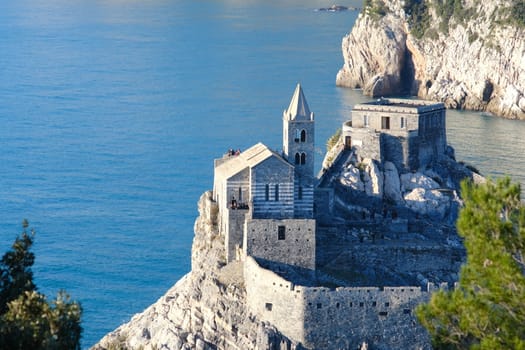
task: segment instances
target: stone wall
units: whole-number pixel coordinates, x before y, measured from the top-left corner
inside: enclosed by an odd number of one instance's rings
[[[271,323],[282,333],[294,340],[301,341],[304,339],[304,330],[303,326],[304,318],[304,299],[301,289],[296,289],[293,284],[271,271],[260,267],[252,257],[248,256],[245,260],[244,265],[244,273],[247,301],[247,305],[251,313],[263,321]]]
[[[357,287],[353,288],[338,288],[334,290],[326,288],[304,288],[302,291],[305,297],[305,318],[304,323],[305,345],[317,349],[354,349],[364,342],[372,349],[430,349],[429,338],[422,326],[418,325],[412,311],[418,304],[428,299],[429,294],[418,287],[386,287],[382,289],[375,287]]]
[[[245,220],[247,215],[249,211],[248,209],[231,209],[227,208],[223,209],[226,220],[225,220],[227,225],[226,227],[224,241],[225,239],[225,252],[226,262],[230,262],[235,260],[237,247],[242,247],[243,243],[243,233]]]
[[[282,218],[293,217],[294,213],[294,168],[283,160],[276,157],[271,157],[255,166],[251,171],[252,194],[253,218],[279,219]]]
[[[247,255],[271,261],[300,267],[312,270],[315,270],[315,220],[309,219],[287,219],[283,220],[253,219],[246,222],[244,245],[244,251]]]
[[[247,293],[247,304],[251,312],[263,321],[271,322],[283,334],[311,349],[354,349],[364,342],[374,349],[431,349],[428,334],[416,321],[413,311],[418,304],[429,299],[430,293],[418,287],[349,287],[333,289],[322,287],[307,287],[295,285],[274,273],[259,266],[253,258],[247,256],[244,267],[245,285]]]

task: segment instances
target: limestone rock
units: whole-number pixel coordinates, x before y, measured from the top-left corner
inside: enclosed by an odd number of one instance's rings
[[[414,211],[422,215],[427,215],[436,219],[443,219],[450,207],[450,199],[437,190],[426,190],[423,188],[415,188],[404,196],[405,201],[407,206]]]
[[[401,184],[401,189],[402,193],[411,191],[417,188],[421,188],[425,190],[430,190],[439,188],[439,184],[435,181],[429,177],[421,173],[417,172],[415,173],[410,173],[402,174],[400,178]]]
[[[366,194],[372,196],[376,196],[381,198],[383,195],[383,182],[384,184],[383,174],[378,165],[377,162],[368,158],[364,159],[363,163],[365,167],[364,186]]]
[[[400,179],[397,170],[395,166],[392,162],[385,162],[384,167],[384,194],[385,198],[391,200],[395,202],[401,202],[402,198],[400,187]]]
[[[287,344],[287,349],[298,350],[298,345],[287,338],[270,325],[265,325],[255,317],[246,313],[245,291],[242,287],[242,272],[239,267],[231,264],[226,267],[221,262],[221,254],[223,247],[219,239],[213,238],[216,233],[213,223],[213,204],[210,200],[211,193],[207,192],[200,198],[198,207],[200,214],[195,224],[195,235],[192,250],[192,271],[183,277],[156,302],[141,313],[136,315],[128,322],[105,336],[92,350],[121,349],[161,349],[165,350],[196,349],[200,350],[223,349],[276,349],[283,344]]]
[[[361,174],[360,170],[356,167],[354,165],[350,164],[341,175],[340,180],[341,184],[351,188],[358,191],[364,191],[364,184],[361,178]]]
[[[421,40],[411,34],[401,0],[385,2],[387,14],[379,19],[370,15],[365,7],[359,16],[351,32],[343,38],[342,45],[344,64],[337,75],[336,85],[354,88],[364,88],[364,93],[373,96],[399,94],[404,91],[426,99],[442,101],[449,108],[461,108],[491,112],[497,115],[509,118],[525,119],[525,29],[502,24],[510,22],[496,17],[503,16],[501,10],[512,5],[512,0],[467,2],[475,14],[470,20],[457,21],[452,17],[447,34],[440,29],[441,20],[434,11],[430,11],[431,25]]]

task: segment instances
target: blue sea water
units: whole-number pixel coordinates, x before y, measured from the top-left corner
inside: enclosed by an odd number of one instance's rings
[[[348,117],[353,104],[368,100],[360,92],[335,87],[335,74],[342,64],[341,39],[351,28],[358,14],[354,11],[336,13],[314,11],[332,4],[321,0],[260,1],[178,0],[20,0],[0,2],[0,252],[5,252],[21,229],[21,220],[27,218],[36,232],[34,274],[40,290],[52,297],[62,288],[83,304],[83,349],[93,345],[104,335],[155,301],[190,268],[190,251],[199,195],[212,187],[213,160],[229,148],[244,149],[260,141],[276,149],[281,149],[281,117],[298,82],[302,83],[310,108],[316,113],[317,165],[323,156],[326,140]],[[456,149],[457,157],[492,175],[508,174],[525,184],[525,124],[473,113],[450,111],[447,119],[449,141]],[[349,0],[344,5],[360,7],[360,1]]]

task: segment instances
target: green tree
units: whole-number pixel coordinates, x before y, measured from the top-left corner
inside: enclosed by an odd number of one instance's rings
[[[0,262],[0,315],[4,314],[7,310],[7,306],[10,301],[14,300],[25,291],[32,291],[37,289],[33,282],[33,275],[31,269],[35,259],[34,255],[30,250],[33,243],[34,232],[32,230],[29,235],[26,231],[29,225],[26,219],[23,222],[23,231],[21,235],[16,238],[12,246],[12,250],[5,253]]]
[[[453,291],[440,291],[432,295],[430,302],[419,306],[416,311],[417,317],[431,335],[434,347],[442,349],[525,349],[525,207],[520,198],[520,186],[511,182],[509,178],[489,182],[483,185],[475,185],[469,182],[462,182],[462,193],[465,204],[461,211],[457,224],[459,234],[463,237],[467,253],[467,259],[460,272],[459,283]]]
[[[26,231],[28,223],[24,220],[22,234],[16,238],[11,250],[4,254],[0,263],[0,349],[23,350],[27,349],[40,350],[71,350],[80,349],[82,307],[78,302],[71,301],[69,295],[63,291],[59,292],[56,298],[50,302],[43,294],[38,293],[34,283],[31,268],[34,262],[34,255],[30,250],[33,243],[34,231],[29,235]]]

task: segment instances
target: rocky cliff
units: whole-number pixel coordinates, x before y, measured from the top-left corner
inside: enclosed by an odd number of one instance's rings
[[[206,192],[199,200],[199,216],[195,223],[195,235],[192,248],[192,271],[183,277],[155,303],[141,313],[136,315],[127,323],[107,335],[91,349],[95,350],[128,349],[198,350],[215,349],[282,349],[297,350],[302,348],[282,335],[272,326],[259,321],[256,317],[247,312],[246,303],[246,292],[243,285],[242,268],[240,264],[232,263],[225,265],[224,258],[224,243],[219,238],[215,224],[216,206],[210,199],[212,193]]]
[[[424,2],[368,0],[349,35],[344,37],[342,43],[344,66],[337,72],[336,85],[364,89],[364,93],[373,96],[384,96],[408,93],[422,98],[444,102],[447,108],[462,108],[489,112],[508,118],[525,119],[525,23],[523,2],[515,0],[482,1],[476,0],[459,1],[453,0],[440,2],[424,0]]]

